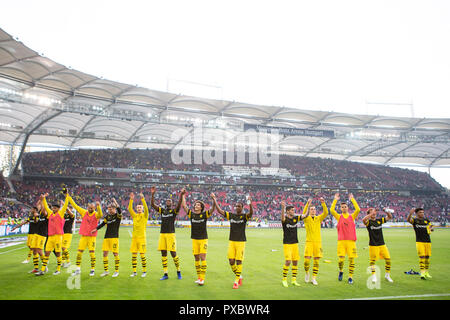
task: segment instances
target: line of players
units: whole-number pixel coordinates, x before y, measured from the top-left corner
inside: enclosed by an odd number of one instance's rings
[[[34,270],[29,271],[39,277],[48,271],[47,265],[51,252],[55,253],[57,265],[54,275],[60,274],[62,266],[66,267],[70,266],[69,250],[72,238],[72,229],[75,215],[68,207],[69,203],[81,215],[80,238],[76,259],[75,274],[80,274],[82,255],[85,249],[89,251],[91,262],[90,276],[94,276],[96,263],[95,252],[97,231],[106,225],[106,230],[102,246],[104,271],[102,277],[109,275],[109,266],[108,255],[111,250],[114,257],[114,277],[119,276],[119,229],[122,218],[122,211],[114,198],[107,206],[107,214],[104,218],[100,202],[88,204],[87,209],[81,208],[76,203],[65,188],[66,197],[64,202],[52,204],[50,209],[46,199],[48,194],[41,195],[37,205],[31,209],[29,218],[15,228],[30,222],[29,236],[27,244],[30,250],[26,263],[33,257]],[[185,199],[185,189],[181,189],[179,201],[175,207],[172,199],[166,199],[164,208],[155,204],[156,187],[151,187],[151,207],[161,216],[161,226],[158,249],[161,253],[162,266],[164,274],[160,280],[168,280],[168,252],[170,252],[177,272],[177,278],[182,279],[179,259],[176,248],[175,223],[176,217],[182,206],[191,221],[192,252],[194,256],[197,279],[195,283],[203,286],[207,268],[206,257],[208,245],[207,220],[215,211],[230,221],[230,231],[228,251],[229,263],[235,277],[233,284],[234,289],[239,288],[243,283],[242,270],[246,240],[245,228],[253,213],[253,205],[249,196],[249,211],[244,214],[244,202],[236,202],[233,213],[221,209],[214,194],[210,195],[213,203],[210,210],[205,210],[205,204],[199,200],[195,201],[192,210],[187,207]],[[283,248],[285,260],[282,272],[282,285],[288,288],[287,275],[291,267],[291,284],[297,286],[298,263],[300,259],[298,243],[297,228],[299,221],[303,219],[306,232],[306,241],[304,255],[305,282],[310,282],[314,285],[318,285],[317,279],[320,259],[323,255],[321,237],[321,223],[329,213],[324,199],[320,198],[322,213],[318,214],[317,209],[312,203],[312,199],[308,199],[302,214],[296,216],[294,208],[281,201],[281,219],[283,230]],[[329,209],[337,221],[337,229],[338,280],[342,282],[345,258],[348,257],[348,283],[353,284],[353,277],[357,255],[356,242],[356,220],[361,210],[352,194],[348,196],[355,209],[350,215],[347,201],[340,201],[340,215],[335,209],[340,197],[337,192]],[[369,232],[369,262],[372,272],[372,281],[377,282],[375,264],[378,259],[385,259],[385,279],[390,282],[394,282],[390,276],[391,264],[389,251],[385,244],[382,231],[382,224],[392,219],[393,210],[385,209],[386,217],[377,218],[377,209],[369,208],[363,222]],[[138,194],[141,202],[134,208],[135,195],[131,193],[128,207],[133,223],[132,240],[130,250],[132,257],[132,270],[131,277],[137,277],[137,257],[140,253],[143,277],[147,275],[146,248],[146,229],[149,212],[143,193]],[[431,221],[425,217],[423,208],[413,208],[406,219],[413,225],[416,236],[416,247],[419,258],[420,275],[422,279],[431,278],[429,271],[431,252],[430,232],[434,230]],[[313,262],[312,277],[310,273],[311,258]],[[39,270],[39,259],[42,263]],[[103,216],[103,222],[98,223]]]

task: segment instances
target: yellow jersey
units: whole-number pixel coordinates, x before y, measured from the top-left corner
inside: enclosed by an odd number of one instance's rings
[[[149,211],[146,202],[144,198],[141,198],[142,203],[144,208],[144,212],[139,214],[134,211],[133,206],[133,201],[131,198],[129,202],[128,210],[133,220],[133,229],[132,238],[145,238],[146,236],[146,231],[147,223],[149,215]]]
[[[303,219],[306,232],[306,241],[309,242],[317,241],[317,242],[321,241],[321,222],[328,216],[329,212],[326,203],[322,203],[323,213],[314,217],[308,215],[304,220]],[[306,212],[308,205],[308,204],[304,207],[307,208],[303,211]]]

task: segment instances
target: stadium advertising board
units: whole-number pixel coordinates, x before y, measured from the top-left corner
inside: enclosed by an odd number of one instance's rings
[[[249,124],[245,123],[244,126],[244,131],[253,130],[257,132],[272,133],[276,133],[282,135],[304,136],[323,137],[334,138],[335,136],[333,130],[324,130],[308,129],[304,129],[284,127],[277,127],[262,125],[253,124]]]

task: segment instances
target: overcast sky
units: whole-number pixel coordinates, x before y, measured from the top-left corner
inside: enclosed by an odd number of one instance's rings
[[[2,2],[0,13],[0,27],[32,49],[59,63],[87,73],[113,80],[163,91],[257,104],[363,114],[387,114],[397,116],[433,117],[450,118],[450,1],[414,0],[379,0],[243,1],[186,0],[144,1],[109,1],[11,0]],[[371,103],[398,103],[399,105],[375,105]]]

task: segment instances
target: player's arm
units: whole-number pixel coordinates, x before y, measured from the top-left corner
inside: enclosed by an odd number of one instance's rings
[[[285,220],[285,214],[286,210],[285,212],[286,205],[285,201],[282,201],[281,204],[281,221],[284,222]]]
[[[161,208],[156,205],[155,202],[154,196],[156,191],[156,187],[154,186],[152,186],[150,190],[151,190],[151,206],[157,213],[161,213]]]
[[[415,210],[415,208],[412,208],[409,212],[409,213],[406,219],[410,224],[414,224],[414,218],[413,220],[412,216]]]
[[[116,206],[117,216],[118,218],[122,219],[122,211],[119,205],[115,199],[116,198],[112,198],[112,200],[114,204],[115,208]]]
[[[91,229],[91,234],[95,233],[96,231],[100,229],[104,226],[106,225],[105,219],[106,220],[105,218],[97,227],[92,230]]]
[[[141,197],[141,201],[143,205],[144,209],[144,215],[147,219],[149,216],[149,210],[144,196],[143,193],[140,193],[139,196]]]
[[[220,208],[220,206],[218,205],[216,197],[214,193],[210,193],[212,194],[210,195],[214,203],[215,207],[215,208],[219,214],[225,217],[226,219],[226,214],[224,210]],[[213,213],[213,211],[210,212]]]
[[[336,220],[339,220],[340,216],[335,210],[335,207],[337,202],[340,198],[339,193],[336,193],[334,197],[333,201],[330,208],[331,213]]]
[[[352,203],[353,203],[355,210],[352,215],[353,219],[356,221],[357,218],[360,212],[360,208],[353,195],[353,194],[350,193],[349,198]]]
[[[96,204],[97,209],[96,214],[96,218],[99,219],[103,216],[101,205],[99,201],[97,201]]]
[[[182,199],[182,206],[184,210],[190,219],[190,211],[186,204],[185,193],[184,193],[181,195]]]
[[[363,217],[362,222],[365,223],[363,224],[367,226],[369,218],[370,218],[370,216],[368,213],[367,215]]]
[[[248,196],[249,206],[249,213],[247,213],[247,220],[250,220],[252,218],[254,211],[252,204],[252,199],[250,195]]]
[[[212,209],[207,210],[206,213],[207,218],[209,218],[215,210],[216,208],[216,203],[214,200],[212,205],[211,208]]]
[[[72,197],[69,194],[69,202],[81,216],[81,217],[85,217],[84,216],[87,212],[87,210],[82,208],[76,204]]]
[[[385,222],[386,222],[392,219],[393,217],[391,210],[390,210],[386,208],[385,208],[382,210],[386,213],[386,217],[384,218]]]
[[[185,192],[185,191],[184,187],[181,191],[181,192],[177,205],[175,209],[175,213],[178,214],[181,208],[183,200],[182,198]]]
[[[71,210],[68,206],[67,211],[69,214],[70,218],[74,218],[75,216],[75,215],[72,210]]]
[[[303,209],[302,215],[300,215],[300,219],[302,220],[308,216],[309,214],[309,210],[308,210],[310,205],[312,201],[312,200],[313,199],[309,198],[306,204]]]
[[[134,218],[136,214],[133,208],[134,197],[135,197],[134,193],[130,193],[130,198],[128,206],[128,210],[130,214],[131,217]]]
[[[14,230],[21,227],[26,224],[30,222],[30,219],[29,218],[27,219],[21,223],[12,228],[11,231],[15,231]]]
[[[319,217],[320,221],[322,221],[328,216],[329,212],[325,201],[323,197],[321,197],[320,200],[322,207],[323,211],[321,215]]]
[[[61,218],[64,218],[64,215],[65,213],[68,208],[69,201],[68,196],[66,193],[66,197],[61,209],[58,211],[58,215],[59,214]]]
[[[44,209],[47,214],[48,215],[52,215],[53,212],[52,211],[49,207],[47,202],[46,198],[48,195],[48,193],[43,194],[45,195],[41,195],[41,198],[43,206]]]

